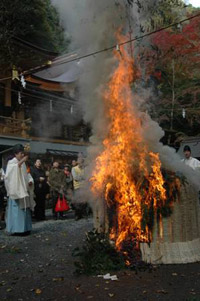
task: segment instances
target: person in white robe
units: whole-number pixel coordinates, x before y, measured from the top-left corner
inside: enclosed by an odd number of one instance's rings
[[[187,145],[185,145],[183,150],[185,159],[182,159],[182,163],[183,162],[188,166],[192,168],[194,170],[199,170],[200,172],[200,161],[197,159],[192,157],[191,154],[191,150],[189,146]]]
[[[27,173],[25,162],[29,157],[24,155],[24,149],[22,145],[16,145],[13,150],[14,158],[8,161],[5,177],[5,184],[7,192],[8,197],[8,201],[6,213],[6,230],[9,234],[24,235],[29,234],[32,229],[31,210],[35,209],[34,208],[35,204],[32,198],[30,198],[29,190],[33,185],[33,180],[30,174]]]

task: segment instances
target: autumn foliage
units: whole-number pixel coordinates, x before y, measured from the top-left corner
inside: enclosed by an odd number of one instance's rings
[[[159,32],[152,36],[151,42],[153,49],[152,54],[155,60],[155,65],[159,65],[162,70],[162,66],[167,69],[171,66],[170,62],[173,58],[175,60],[176,68],[176,73],[179,73],[180,76],[194,77],[195,72],[199,68],[200,58],[199,54],[200,48],[200,16],[192,20],[186,25],[180,24],[177,29],[173,30],[173,28],[169,30]]]
[[[198,134],[198,130],[200,123],[200,111],[198,105],[200,93],[200,90],[198,82],[200,78],[200,15],[190,20],[182,23],[177,26],[156,33],[151,36],[149,47],[141,47],[139,57],[141,67],[145,72],[145,80],[151,86],[153,81],[154,88],[157,92],[158,97],[154,111],[156,113],[152,117],[156,119],[164,129],[170,129],[170,117],[172,105],[172,95],[174,92],[174,125],[173,129],[177,132],[182,132],[188,135],[194,135]],[[183,117],[183,109],[186,113],[186,117]]]

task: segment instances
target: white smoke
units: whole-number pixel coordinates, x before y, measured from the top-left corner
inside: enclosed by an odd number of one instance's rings
[[[126,24],[126,12],[123,0],[117,1],[112,0],[112,1],[103,0],[99,1],[87,0],[73,0],[69,1],[61,0],[53,0],[53,2],[60,12],[63,23],[70,34],[71,38],[71,48],[74,52],[76,48],[79,56],[107,48],[116,44],[116,39],[115,34],[118,28],[120,27],[124,28],[124,24]],[[99,152],[99,148],[107,130],[107,126],[105,118],[103,103],[101,97],[101,89],[108,80],[111,73],[115,66],[115,63],[112,57],[112,51],[106,51],[99,54],[80,60],[79,65],[80,69],[79,88],[79,97],[85,122],[90,123],[92,128],[93,136],[90,138],[93,145],[88,151],[88,156],[91,162]]]
[[[126,34],[132,30],[131,35],[136,37],[140,32],[140,26],[150,11],[150,9],[142,11],[135,3],[130,10],[126,0],[95,0],[52,0],[53,4],[57,7],[61,15],[63,23],[71,37],[71,51],[77,51],[79,56],[100,50],[117,44],[115,33],[120,26]],[[79,65],[81,69],[79,83],[79,96],[84,120],[91,124],[93,134],[91,138],[92,145],[88,149],[88,175],[89,177],[93,168],[94,160],[100,152],[102,148],[102,141],[105,137],[108,127],[107,121],[105,117],[103,104],[101,96],[102,87],[104,87],[116,65],[115,61],[112,57],[112,51],[106,51],[80,60]],[[155,152],[159,152],[163,166],[168,169],[181,172],[190,179],[193,184],[198,185],[197,178],[191,168],[191,170],[182,163],[180,157],[176,154],[174,149],[162,145],[159,141],[164,133],[157,123],[151,120],[150,117],[146,116],[144,126],[144,137],[149,144],[149,148]],[[157,2],[154,0],[148,1],[148,8]],[[91,197],[86,190],[86,196],[82,195],[82,199],[86,198],[87,200]],[[147,5],[145,0],[142,5]],[[148,43],[148,39],[144,42]]]

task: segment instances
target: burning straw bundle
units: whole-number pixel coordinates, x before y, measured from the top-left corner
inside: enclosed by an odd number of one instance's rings
[[[171,264],[186,263],[200,261],[200,209],[198,192],[190,184],[181,185],[180,196],[180,201],[175,203],[174,202],[172,213],[169,217],[162,219],[161,223],[156,223],[153,229],[153,239],[150,245],[141,242],[140,247],[143,260],[150,263],[158,263]]]

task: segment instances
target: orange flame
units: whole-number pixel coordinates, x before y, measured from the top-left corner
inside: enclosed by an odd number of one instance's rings
[[[134,67],[134,62],[125,49],[121,47],[120,52],[113,51],[118,61],[118,66],[114,72],[106,90],[103,96],[105,107],[106,116],[109,121],[109,131],[103,142],[104,148],[103,152],[96,158],[96,165],[91,178],[92,188],[92,192],[97,195],[103,195],[110,211],[115,210],[115,222],[111,225],[110,234],[110,238],[114,240],[117,248],[120,249],[122,242],[131,235],[138,241],[149,241],[151,235],[148,229],[142,229],[141,225],[142,219],[142,204],[149,207],[153,205],[154,209],[164,202],[166,198],[166,193],[163,186],[164,182],[161,172],[161,163],[159,159],[159,155],[150,151],[147,143],[143,137],[143,130],[141,117],[137,110],[132,94],[131,85],[138,75]]]

